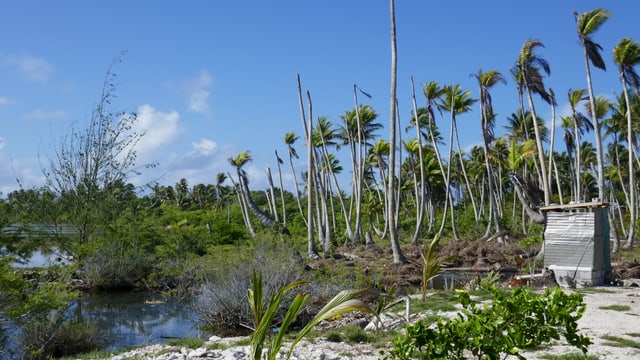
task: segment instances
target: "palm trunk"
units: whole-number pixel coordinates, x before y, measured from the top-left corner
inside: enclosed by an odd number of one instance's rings
[[[417,139],[419,147],[419,164],[420,176],[419,183],[416,187],[416,226],[413,237],[410,244],[417,244],[421,233],[424,219],[425,205],[425,178],[424,167],[423,150],[420,122],[418,116],[418,112],[416,103],[414,82],[413,81],[413,77],[411,77],[412,99],[413,109],[415,121],[415,126],[417,135]]]
[[[244,196],[246,204],[248,208],[258,219],[263,226],[267,228],[271,228],[274,224],[275,220],[266,213],[259,209],[253,200],[249,189],[247,183],[246,175],[239,173],[239,183],[242,189],[242,193]]]
[[[314,170],[315,172],[314,163],[312,133],[313,125],[310,95],[307,91],[307,95],[309,100],[309,114],[308,125],[306,118],[303,104],[300,77],[297,77],[298,85],[298,96],[301,115],[307,146],[307,161],[308,165],[307,174],[307,225],[307,253],[309,257],[314,258],[318,257],[317,249],[315,241],[313,209],[313,194],[315,190],[313,176]]]
[[[597,172],[598,197],[602,202],[605,198],[604,179],[604,165],[602,144],[601,129],[600,123],[596,111],[595,97],[593,91],[589,61],[586,48],[584,48],[584,58],[586,66],[587,81],[591,115],[594,127],[594,137],[596,144]]]
[[[395,5],[394,0],[390,0],[391,50],[391,79],[390,102],[390,118],[389,129],[390,133],[389,140],[390,145],[389,164],[389,171],[387,191],[388,207],[387,214],[387,219],[394,264],[406,263],[406,259],[403,254],[400,245],[397,226],[396,217],[395,218],[397,204],[395,195],[396,191],[396,179],[395,175],[396,157],[396,128],[397,124],[396,119],[397,101],[396,103],[397,77],[397,52],[396,35],[395,12]]]
[[[275,222],[279,222],[279,218],[277,210],[277,203],[275,195],[275,190],[273,185],[273,181],[271,172],[270,167],[267,166],[266,170],[267,174],[268,184],[269,182],[269,190],[271,202],[271,210],[273,213],[274,218]]]
[[[285,227],[287,224],[286,208],[285,204],[284,191],[282,176],[281,165],[282,161],[278,155],[277,150],[275,154],[276,154],[278,170],[280,189],[280,193],[282,212],[282,218],[283,218],[282,222]]]
[[[629,186],[629,200],[628,204],[629,212],[629,227],[627,239],[623,247],[625,249],[632,249],[633,247],[636,223],[636,211],[637,207],[636,198],[636,192],[634,160],[634,154],[635,154],[633,138],[633,121],[631,113],[631,109],[632,109],[626,84],[622,71],[620,74],[623,87],[623,92],[626,104],[627,130],[627,140],[629,148],[628,150],[629,154],[628,164],[629,180],[628,182]]]
[[[248,207],[245,198],[242,194],[243,191],[241,186],[236,183],[230,173],[229,178],[232,182],[237,194],[238,200],[245,225],[247,228],[251,236],[254,237],[256,236],[256,232],[251,221],[248,211]]]
[[[549,188],[547,171],[546,164],[544,157],[544,151],[536,115],[535,108],[531,94],[531,92],[527,84],[525,84],[525,87],[529,104],[530,111],[534,127],[536,145],[537,149],[538,159],[541,174],[538,176],[541,180],[543,189],[544,197],[544,202],[545,206],[550,205],[550,193]]]

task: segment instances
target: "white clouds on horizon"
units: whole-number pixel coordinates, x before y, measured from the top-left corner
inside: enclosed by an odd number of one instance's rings
[[[184,82],[183,88],[187,97],[187,105],[189,110],[198,113],[210,116],[210,112],[208,102],[210,93],[208,89],[210,88],[213,82],[213,78],[206,70],[202,70],[196,78],[188,80]]]
[[[21,76],[30,81],[37,82],[43,82],[49,79],[49,77],[54,73],[54,66],[42,58],[32,56],[28,54],[11,54],[1,56],[1,62],[4,67],[14,70]]]
[[[179,113],[175,111],[167,113],[158,111],[147,103],[138,108],[138,114],[135,131],[144,134],[137,145],[138,158],[144,163],[154,162],[158,160],[152,158],[155,154],[156,150],[172,143],[176,140],[181,131],[178,123],[180,119]]]

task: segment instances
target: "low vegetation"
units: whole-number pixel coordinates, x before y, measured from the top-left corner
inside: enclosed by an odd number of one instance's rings
[[[586,354],[587,348],[592,341],[577,330],[577,321],[586,309],[579,293],[568,294],[557,288],[547,290],[542,294],[536,294],[526,289],[519,288],[512,291],[505,291],[493,288],[489,290],[493,295],[490,304],[477,304],[466,291],[460,292],[458,300],[463,309],[451,319],[438,318],[435,328],[424,322],[419,322],[406,328],[406,333],[395,339],[393,348],[389,353],[387,359],[411,359],[416,358],[441,359],[467,359],[471,354],[477,359],[498,359],[507,355],[522,357],[520,350],[534,348],[553,340],[564,339],[567,343],[576,347]]]

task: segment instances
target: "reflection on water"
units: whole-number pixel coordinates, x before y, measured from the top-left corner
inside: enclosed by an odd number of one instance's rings
[[[104,350],[121,350],[133,347],[162,343],[172,338],[198,337],[206,338],[211,335],[199,329],[200,321],[197,314],[192,310],[189,302],[165,302],[157,295],[149,293],[117,292],[119,293],[106,293],[86,294],[70,308],[70,316],[81,317],[83,321],[95,323],[97,329],[106,335]],[[4,334],[7,338],[3,350],[0,342],[0,360],[6,360],[15,358],[11,355],[20,353],[16,341],[19,331],[11,321],[0,318],[0,341]]]
[[[80,305],[82,309],[81,313],[85,321],[95,321],[98,329],[107,331],[107,350],[116,350],[134,346],[147,345],[161,343],[171,338],[198,337],[207,336],[198,328],[199,319],[188,303],[165,302],[158,296],[148,293],[128,293],[102,293],[85,295]],[[77,306],[72,311],[77,312]]]

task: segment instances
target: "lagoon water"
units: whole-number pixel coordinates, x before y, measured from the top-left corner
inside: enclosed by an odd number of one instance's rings
[[[70,316],[82,316],[84,321],[95,322],[96,327],[106,335],[104,350],[120,350],[138,346],[162,343],[172,338],[196,337],[207,338],[211,335],[199,329],[200,322],[198,316],[191,308],[189,302],[180,302],[164,301],[159,295],[146,292],[120,292],[111,293],[84,294],[81,300],[73,305],[70,310]],[[0,325],[4,327],[4,334],[9,337],[6,350],[17,351],[17,346],[15,339],[18,330],[9,321],[2,321]],[[11,353],[0,351],[0,359],[12,359]]]
[[[206,335],[199,330],[199,319],[197,315],[191,308],[189,302],[177,302],[165,301],[157,295],[150,293],[103,293],[86,295],[81,302],[82,313],[86,320],[95,321],[98,328],[107,331],[107,349],[115,350],[135,346],[161,343],[171,338],[202,337]]]
[[[118,350],[138,346],[162,343],[172,338],[197,337],[205,338],[211,335],[201,331],[199,327],[201,323],[197,313],[192,309],[189,301],[165,301],[160,295],[149,292],[101,292],[101,293],[84,293],[80,300],[75,302],[70,309],[69,316],[80,317],[87,322],[94,322],[99,330],[106,334],[105,350]],[[0,360],[13,358],[7,350],[16,350],[16,338],[19,330],[8,319],[0,319],[0,339],[4,336],[8,338],[4,346],[12,349],[0,349]],[[60,259],[55,255],[35,251],[27,263],[17,263],[13,266],[24,268],[45,267],[60,263]]]

